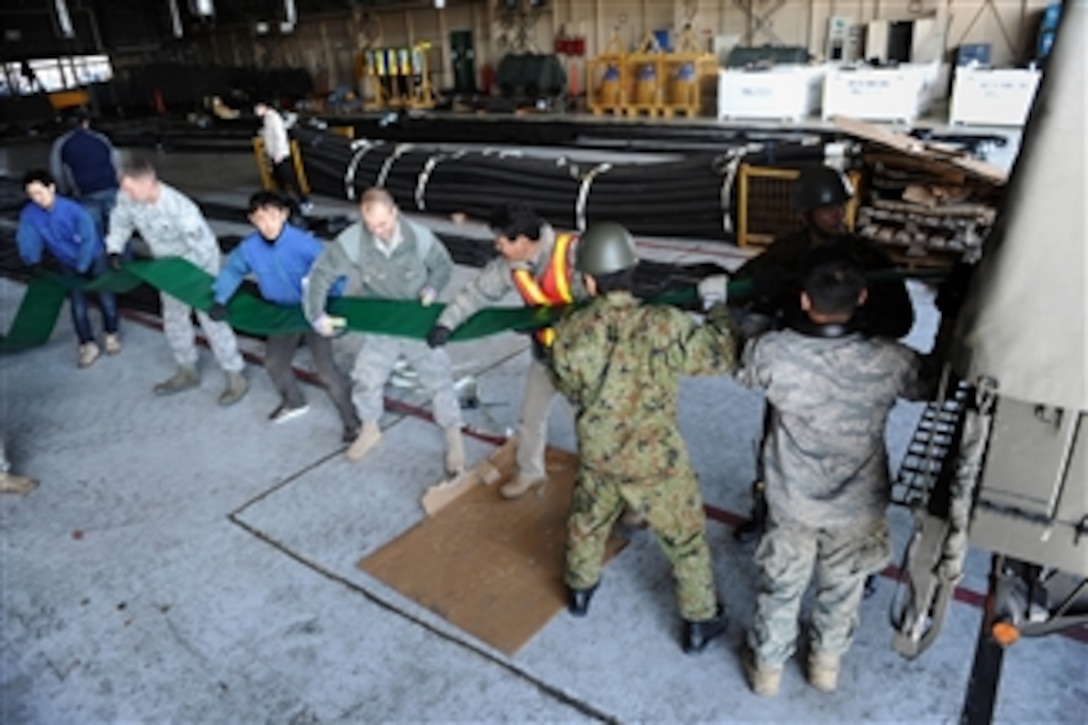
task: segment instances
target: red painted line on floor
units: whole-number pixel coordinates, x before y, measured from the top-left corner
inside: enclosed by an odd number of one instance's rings
[[[434,422],[432,414],[425,408],[386,397],[384,403],[386,410],[401,413],[429,421]],[[707,518],[735,528],[749,520],[739,514],[707,504],[704,507]],[[956,587],[953,594],[954,600],[981,609],[985,603],[986,595],[982,593],[962,587]],[[162,328],[161,319],[148,313],[132,310],[122,310],[121,313],[125,318],[146,326],[158,329]],[[506,442],[506,437],[475,430],[467,426],[463,430],[464,434],[497,446]],[[1088,627],[1079,627],[1056,633],[1084,644],[1088,644]],[[296,377],[320,388],[321,384],[315,373],[297,368],[293,368]],[[893,580],[899,580],[902,575],[901,567],[890,565],[880,572],[881,576]],[[241,351],[245,359],[252,364],[264,366],[264,358],[254,353]],[[208,348],[208,342],[202,334],[196,333],[197,343]]]

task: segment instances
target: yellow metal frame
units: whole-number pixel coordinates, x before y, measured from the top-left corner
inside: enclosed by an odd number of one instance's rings
[[[268,191],[280,191],[272,174],[271,161],[265,151],[265,145],[261,137],[257,136],[252,138],[253,149],[260,177],[262,189]],[[298,142],[292,138],[290,145],[292,162],[299,188],[300,193],[305,196],[309,196],[311,191],[305,171],[301,152]]]
[[[363,99],[364,107],[369,110],[392,109],[418,109],[425,110],[434,108],[436,97],[430,78],[430,68],[428,54],[432,47],[430,41],[419,41],[408,48],[410,65],[414,55],[418,54],[420,69],[418,84],[413,81],[414,76],[409,65],[407,74],[401,70],[379,73],[379,67],[386,69],[385,61],[379,61],[378,54],[393,50],[399,51],[403,48],[376,48],[370,49],[374,63],[369,62],[365,53],[362,62],[366,69],[366,78],[368,85],[375,92],[372,99],[365,93]],[[383,77],[389,80],[388,93],[382,82]]]
[[[600,115],[606,112],[622,112],[628,100],[630,92],[626,63],[626,55],[623,44],[618,35],[614,33],[603,53],[590,60],[587,65],[587,105],[593,114]],[[615,68],[618,74],[618,97],[615,103],[605,103],[601,97],[604,72],[610,67]]]
[[[758,167],[743,163],[738,168],[737,181],[737,227],[736,242],[739,247],[743,247],[753,244],[768,244],[774,239],[770,235],[758,233],[754,234],[749,231],[749,211],[748,207],[749,187],[749,178],[768,178],[792,181],[796,181],[800,176],[800,170],[769,167]]]
[[[798,181],[801,170],[788,168],[754,166],[743,162],[738,169],[737,180],[737,228],[736,241],[739,248],[753,244],[769,244],[774,241],[772,235],[756,233],[749,231],[749,216],[748,203],[750,178],[768,178],[792,181]],[[861,174],[855,170],[847,174],[854,192],[852,197],[845,207],[845,224],[848,230],[853,231],[860,203],[860,188]]]

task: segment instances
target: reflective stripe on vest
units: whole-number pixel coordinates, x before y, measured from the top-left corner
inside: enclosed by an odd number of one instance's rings
[[[518,269],[512,271],[513,284],[527,305],[534,306],[549,306],[567,304],[573,301],[571,290],[571,270],[569,262],[570,249],[577,239],[574,235],[560,234],[556,238],[550,259],[538,282],[528,270]],[[550,328],[544,328],[536,332],[536,339],[546,346],[550,346],[554,340],[554,331]]]

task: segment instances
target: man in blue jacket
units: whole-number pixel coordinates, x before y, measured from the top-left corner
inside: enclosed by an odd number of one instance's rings
[[[57,194],[54,180],[47,170],[31,170],[24,175],[24,188],[30,200],[21,211],[16,237],[19,254],[25,264],[34,268],[41,264],[43,249],[48,251],[59,263],[63,274],[92,280],[108,271],[104,244],[88,213],[76,202]],[[79,368],[87,368],[101,355],[89,319],[87,293],[74,287],[70,293],[70,306],[73,322],[79,341]],[[106,352],[113,355],[120,353],[119,319],[115,295],[99,291],[98,296],[106,335],[104,341]]]
[[[100,236],[105,237],[110,214],[116,202],[119,185],[118,178],[119,154],[106,135],[90,129],[88,113],[82,108],[77,110],[73,118],[74,128],[56,140],[51,150],[50,169],[61,193],[79,202],[87,210],[95,224]]]
[[[262,191],[251,196],[248,208],[249,219],[258,231],[243,239],[230,255],[214,282],[214,303],[208,314],[214,320],[221,321],[227,318],[227,304],[248,273],[254,276],[261,294],[268,301],[283,305],[298,305],[301,299],[303,282],[316,258],[322,252],[322,244],[312,236],[288,223],[290,209],[287,202],[275,193]],[[291,369],[291,361],[303,338],[310,350],[317,374],[343,420],[343,442],[352,442],[359,434],[360,422],[352,403],[350,383],[334,363],[332,340],[312,330],[271,335],[267,339],[265,368],[282,398],[281,403],[269,416],[272,422],[283,422],[306,412],[309,408]]]

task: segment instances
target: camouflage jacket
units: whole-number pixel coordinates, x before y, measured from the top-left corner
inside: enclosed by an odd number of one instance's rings
[[[353,224],[339,234],[333,242],[326,245],[309,272],[302,299],[304,313],[311,322],[323,313],[330,294],[400,300],[416,300],[427,286],[439,294],[448,283],[452,272],[453,263],[448,251],[430,229],[401,215],[398,220],[401,242],[388,257],[379,249],[373,237],[361,222]]]
[[[552,349],[552,364],[558,389],[579,409],[575,420],[582,465],[603,475],[630,480],[658,477],[689,465],[686,450],[677,427],[677,402],[680,375],[727,375],[735,365],[736,345],[728,312],[723,304],[711,309],[706,325],[700,325],[688,314],[667,306],[643,306],[629,293],[617,292],[594,298],[587,306],[572,313],[556,325],[556,339]]]
[[[770,413],[770,426],[762,447],[767,500],[774,517],[814,528],[829,528],[871,524],[883,517],[890,491],[888,464],[884,442],[887,417],[897,398],[924,399],[931,394],[935,377],[928,372],[927,359],[897,342],[853,333],[838,337],[811,337],[789,330],[768,333],[747,344],[737,378],[743,385],[765,391]]]
[[[108,233],[105,242],[108,253],[121,253],[133,233],[138,232],[148,246],[153,257],[181,257],[212,275],[219,273],[221,254],[217,239],[198,207],[192,200],[166,183],[159,181],[160,193],[155,203],[145,204],[133,201],[123,192],[118,194],[116,206],[111,213]]]

